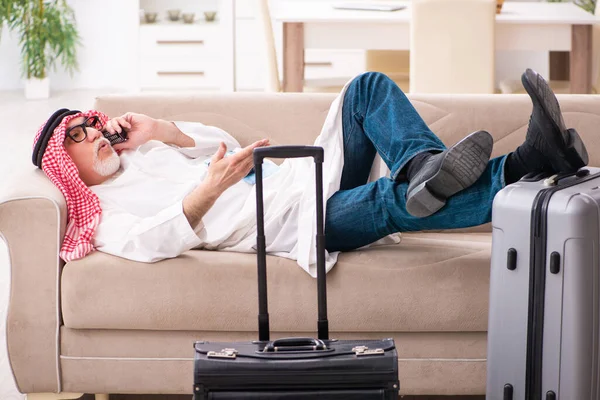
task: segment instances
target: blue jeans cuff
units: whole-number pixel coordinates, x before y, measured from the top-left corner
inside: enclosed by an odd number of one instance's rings
[[[508,155],[505,155],[501,163],[501,172],[500,179],[502,186],[502,188],[506,187],[505,172],[505,165]]]

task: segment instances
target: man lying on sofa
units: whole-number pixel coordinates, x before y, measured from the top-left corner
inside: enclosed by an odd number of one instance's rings
[[[68,210],[68,225],[60,256],[67,261],[83,257],[94,249],[133,260],[151,262],[176,256],[192,248],[252,252],[255,245],[255,201],[252,151],[255,147],[270,145],[266,138],[241,149],[237,141],[223,130],[198,123],[170,122],[132,113],[111,119],[97,111],[80,112],[63,109],[56,112],[40,129],[35,140],[33,159],[65,196]],[[510,154],[490,160],[493,138],[485,131],[476,131],[448,149],[427,126],[401,90],[382,73],[365,73],[352,80],[333,103],[321,133],[315,143],[325,148],[324,193],[327,202],[325,227],[328,269],[335,263],[337,253],[371,244],[397,232],[468,227],[490,222],[493,197],[506,185],[515,182],[528,173],[546,171],[553,173],[574,171],[588,163],[587,152],[579,137],[568,136],[556,98],[541,76],[528,69],[521,79],[534,104],[525,142]],[[314,277],[314,175],[311,159],[289,159],[278,166],[269,162],[264,169],[265,228],[268,252],[294,259]],[[376,152],[391,170],[391,176],[367,183]],[[128,141],[112,146],[102,133],[112,134],[126,130]]]

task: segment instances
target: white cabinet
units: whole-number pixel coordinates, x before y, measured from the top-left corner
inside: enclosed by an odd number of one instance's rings
[[[219,63],[215,61],[205,60],[196,60],[185,58],[169,58],[165,59],[146,59],[144,68],[140,77],[144,88],[163,89],[167,88],[180,89],[195,89],[220,90],[223,77]]]
[[[164,17],[155,23],[140,23],[138,52],[139,60],[139,80],[141,89],[191,89],[214,90],[233,90],[233,70],[233,4],[233,0],[220,0],[218,11],[218,19],[213,22],[205,22],[201,12],[196,12],[197,19],[194,23],[186,24],[180,21],[171,22]],[[193,8],[194,2],[181,2],[176,5],[156,1],[152,3],[146,2],[145,6],[162,7],[160,15],[165,14],[167,9],[180,7],[184,13],[186,4]]]
[[[220,49],[227,44],[219,37],[219,27],[216,25],[206,24],[202,25],[199,24],[195,25],[166,25],[162,26],[150,25],[142,25],[140,36],[140,53],[142,57],[149,56],[169,57],[186,56],[205,58],[218,56]]]
[[[169,24],[153,25],[148,24],[140,26],[140,81],[142,89],[149,88],[155,89],[164,88],[187,88],[220,89],[227,78],[221,71],[220,49],[225,45],[218,35],[218,25],[200,24],[190,24],[189,26]]]

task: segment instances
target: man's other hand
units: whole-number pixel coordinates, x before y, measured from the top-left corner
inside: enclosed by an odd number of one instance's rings
[[[240,151],[228,157],[225,157],[227,149],[225,144],[221,143],[219,148],[212,158],[206,178],[190,193],[183,199],[183,211],[191,227],[196,228],[201,221],[203,217],[214,204],[220,195],[228,188],[238,182],[249,173],[253,165],[253,149],[269,145],[268,139],[263,139],[252,144]]]
[[[251,170],[253,166],[253,150],[258,147],[269,146],[269,139],[264,139],[255,142],[236,153],[225,158],[227,148],[225,144],[221,143],[219,148],[212,158],[211,163],[208,169],[208,173],[203,183],[213,188],[219,193],[221,193],[244,178]]]

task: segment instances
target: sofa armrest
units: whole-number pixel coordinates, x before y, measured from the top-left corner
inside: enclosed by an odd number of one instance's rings
[[[65,200],[60,192],[41,171],[32,169],[25,172],[9,186],[7,193],[0,196],[0,238],[7,243],[10,266],[10,295],[7,313],[6,330],[9,360],[19,389],[23,393],[60,391],[60,363],[59,325],[61,324],[59,290],[60,274],[63,264],[58,255],[65,231],[67,213]]]

